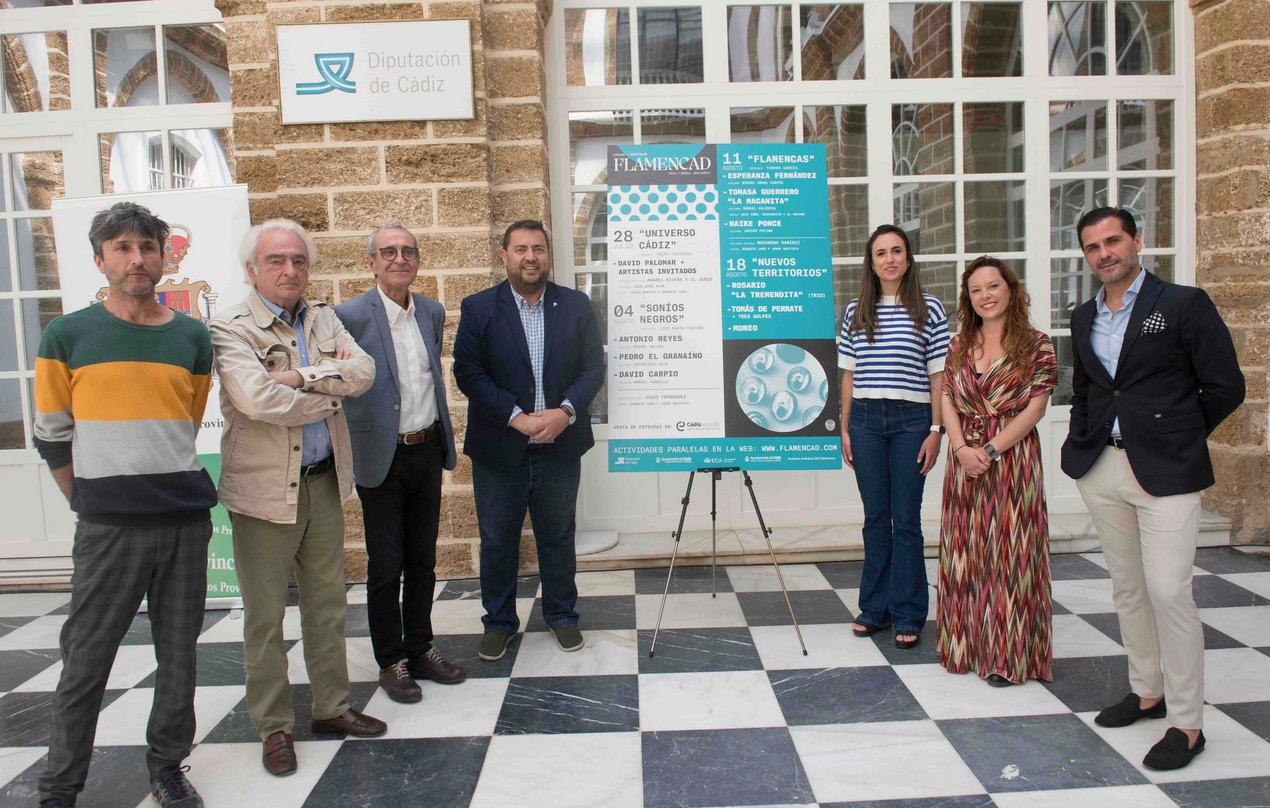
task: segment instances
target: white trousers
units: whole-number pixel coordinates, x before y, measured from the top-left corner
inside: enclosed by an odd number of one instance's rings
[[[1098,530],[1113,587],[1113,597],[1127,654],[1131,689],[1138,696],[1166,698],[1169,724],[1180,729],[1202,729],[1204,640],[1202,626],[1193,596],[1192,576],[1198,533],[1200,492],[1160,497],[1145,492],[1134,477],[1125,451],[1108,446],[1077,486]]]

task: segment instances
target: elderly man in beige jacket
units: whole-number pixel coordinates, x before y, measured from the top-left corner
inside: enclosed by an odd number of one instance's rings
[[[262,762],[268,772],[282,777],[298,768],[292,737],[294,721],[282,627],[291,570],[298,585],[304,655],[312,690],[312,730],[368,737],[384,734],[387,725],[350,707],[344,635],[346,605],[344,580],[342,503],[354,487],[350,442],[342,399],[364,393],[374,381],[374,362],[354,341],[328,306],[304,300],[309,270],[318,257],[311,237],[293,220],[274,219],[252,227],[240,248],[240,256],[254,289],[243,302],[222,312],[210,326],[225,422],[219,494],[232,519],[236,566],[243,602],[247,709],[264,745]]]

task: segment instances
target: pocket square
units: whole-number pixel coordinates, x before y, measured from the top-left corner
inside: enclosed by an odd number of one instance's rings
[[[1154,311],[1148,316],[1144,322],[1140,333],[1145,334],[1156,334],[1163,333],[1167,328],[1167,324],[1160,311]]]

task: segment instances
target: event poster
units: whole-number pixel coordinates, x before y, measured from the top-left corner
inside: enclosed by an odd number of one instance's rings
[[[821,144],[610,146],[608,154],[608,360],[609,469],[615,472],[737,467],[752,470],[831,470],[841,466],[836,375],[836,309],[833,293],[825,151]]]
[[[163,276],[155,291],[162,303],[206,323],[223,308],[243,300],[250,290],[237,257],[237,247],[250,226],[246,185],[59,199],[53,203],[54,236],[59,259],[63,312],[69,312],[104,301],[108,290],[105,279],[94,263],[88,233],[93,215],[117,202],[127,200],[143,205],[169,224],[170,234],[164,249]],[[226,510],[218,504],[212,511],[213,532],[208,555],[208,605],[214,608],[228,608],[241,604],[234,564],[231,524]],[[196,443],[199,460],[216,482],[220,469],[220,439],[224,423],[220,408],[218,379],[213,375],[209,398]]]

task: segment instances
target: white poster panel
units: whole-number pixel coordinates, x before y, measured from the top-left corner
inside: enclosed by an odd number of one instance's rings
[[[282,123],[286,124],[410,120],[474,119],[471,40],[469,20],[430,20],[426,21],[388,21],[346,24],[333,23],[276,26]]]
[[[170,235],[164,247],[164,275],[155,291],[161,303],[207,323],[222,309],[242,301],[251,290],[236,251],[250,225],[246,185],[236,185],[211,188],[58,199],[53,202],[53,222],[64,312],[68,313],[104,301],[109,287],[94,263],[88,233],[93,215],[119,201],[132,201],[144,206],[170,226]],[[208,552],[208,601],[223,609],[238,603],[239,590],[233,564],[232,531],[227,512],[219,504],[212,512],[214,534]],[[220,408],[219,381],[213,373],[208,403],[195,444],[200,460],[214,480],[220,479],[220,440],[224,422]]]

